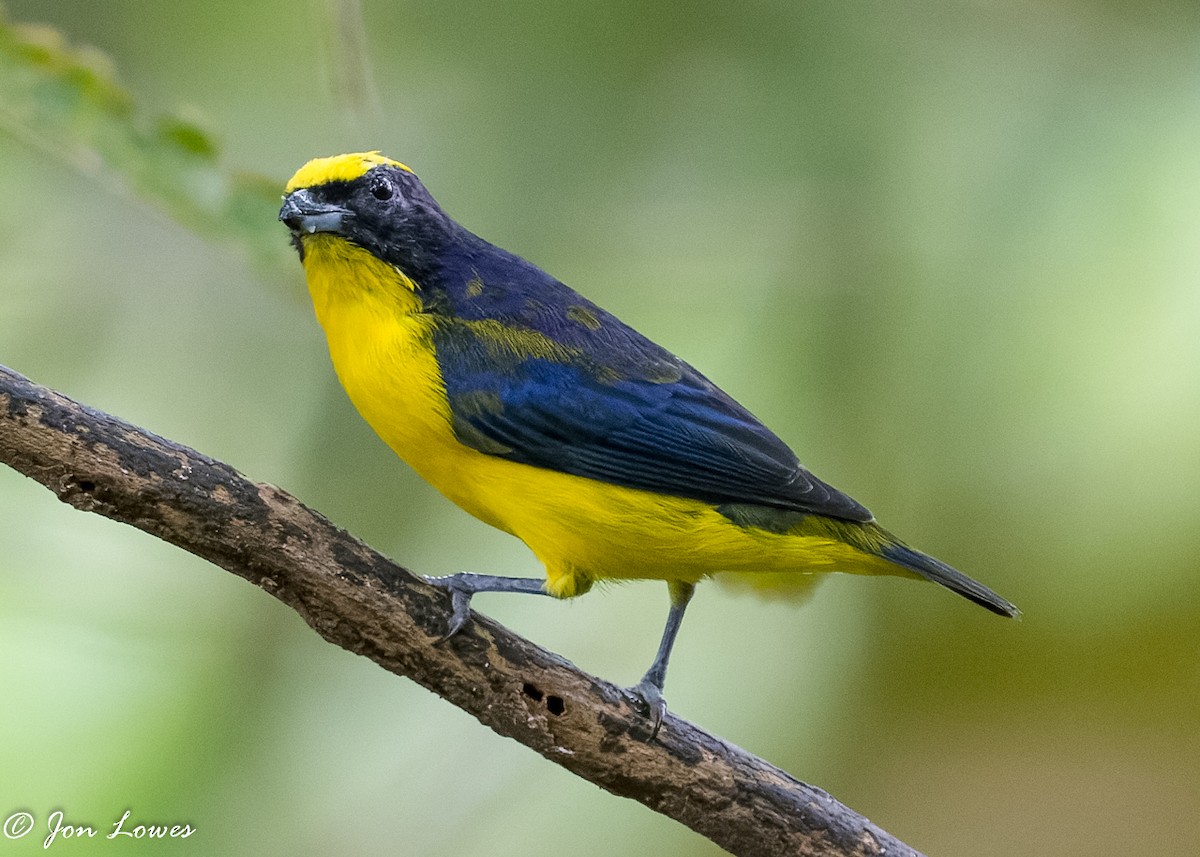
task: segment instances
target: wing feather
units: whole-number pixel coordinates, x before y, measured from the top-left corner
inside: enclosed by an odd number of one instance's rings
[[[435,335],[436,349],[459,439],[480,451],[536,466],[643,490],[692,498],[713,504],[752,503],[858,521],[872,520],[867,509],[802,468],[791,449],[740,405],[687,364],[622,325],[625,341],[618,357],[606,360],[573,345],[523,354],[515,347],[502,352],[468,323],[446,323]]]

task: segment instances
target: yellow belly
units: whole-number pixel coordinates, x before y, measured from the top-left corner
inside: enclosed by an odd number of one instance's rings
[[[508,461],[464,446],[453,435],[445,389],[431,343],[432,317],[422,313],[411,282],[404,274],[341,239],[321,234],[305,237],[305,268],[318,319],[325,330],[333,365],[345,390],[362,416],[396,453],[450,500],[480,519],[521,539],[546,566],[548,591],[563,598],[583,593],[599,579],[661,579],[693,582],[717,572],[821,572],[898,573],[898,568],[825,534],[781,534],[735,525],[709,505],[698,501],[655,494]],[[770,573],[762,578],[776,587],[783,578]]]

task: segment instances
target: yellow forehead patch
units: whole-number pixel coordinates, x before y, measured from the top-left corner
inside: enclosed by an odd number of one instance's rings
[[[370,152],[346,154],[314,159],[309,161],[294,174],[285,187],[285,194],[301,188],[313,187],[336,181],[351,181],[360,177],[376,166],[389,165],[411,173],[411,169],[403,164],[385,157],[377,151]]]

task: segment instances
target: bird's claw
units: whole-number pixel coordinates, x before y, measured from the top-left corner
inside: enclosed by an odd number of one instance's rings
[[[474,592],[464,587],[452,575],[444,577],[424,577],[426,582],[450,592],[452,611],[446,632],[435,640],[435,645],[441,644],[457,634],[463,628],[470,616],[470,602]]]
[[[644,678],[639,684],[625,690],[625,694],[640,711],[648,715],[651,727],[649,740],[653,741],[659,731],[667,708],[661,687]]]

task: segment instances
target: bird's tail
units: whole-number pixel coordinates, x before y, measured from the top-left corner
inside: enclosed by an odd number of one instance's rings
[[[909,570],[928,580],[940,584],[997,614],[1008,617],[1020,616],[1020,609],[987,587],[940,561],[891,538],[877,550],[878,555],[890,562]]]

